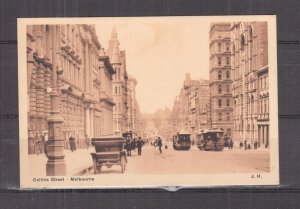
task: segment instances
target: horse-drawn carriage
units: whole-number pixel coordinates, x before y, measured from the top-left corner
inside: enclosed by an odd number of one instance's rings
[[[127,160],[126,153],[124,150],[125,139],[123,137],[119,136],[104,136],[106,137],[102,137],[92,138],[91,144],[96,147],[95,148],[95,153],[91,153],[93,161],[94,171],[95,174],[100,173],[102,166],[106,166],[110,168],[114,165],[120,165],[121,169],[121,172],[124,173],[126,166]]]

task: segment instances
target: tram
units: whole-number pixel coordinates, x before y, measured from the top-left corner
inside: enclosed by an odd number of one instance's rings
[[[223,131],[220,129],[207,129],[202,131],[200,132],[202,133],[198,134],[197,142],[197,146],[200,150],[211,151],[222,151],[224,147],[224,131]]]
[[[174,136],[173,137],[173,149],[176,150],[189,150],[191,147],[191,134],[190,134],[186,132],[179,132]]]

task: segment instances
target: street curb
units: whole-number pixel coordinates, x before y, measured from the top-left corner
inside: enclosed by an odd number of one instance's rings
[[[87,173],[94,168],[92,167],[94,166],[90,166],[90,167],[83,169],[80,171],[74,174],[73,176],[81,176]]]

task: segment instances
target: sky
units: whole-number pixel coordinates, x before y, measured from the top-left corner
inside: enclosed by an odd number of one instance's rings
[[[186,73],[190,73],[191,79],[208,79],[209,75],[209,30],[210,22],[200,18],[176,18],[128,18],[124,19],[116,18],[107,18],[96,24],[96,30],[99,41],[103,48],[107,49],[109,40],[111,35],[112,28],[116,27],[120,44],[120,49],[126,51],[126,62],[128,74],[136,78],[137,82],[136,91],[136,97],[142,113],[154,113],[157,109],[167,107],[172,108],[175,99],[179,94],[181,87],[182,89]]]

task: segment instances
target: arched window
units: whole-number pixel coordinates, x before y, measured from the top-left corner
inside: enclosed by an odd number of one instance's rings
[[[250,27],[249,25],[249,41],[252,41],[253,34],[252,29],[251,25]]]
[[[218,80],[221,80],[222,78],[222,72],[220,71],[218,71]]]
[[[220,84],[218,87],[218,93],[221,94],[222,92],[222,86]]]
[[[230,63],[230,58],[228,57],[226,57],[226,65],[229,65]]]
[[[218,101],[218,106],[221,107],[222,105],[222,100],[220,98]]]
[[[226,51],[229,51],[229,43],[226,43]]]
[[[230,105],[230,99],[226,99],[226,106],[229,107]]]
[[[230,119],[230,114],[228,113],[226,113],[226,120],[229,121]]]
[[[222,61],[221,57],[218,57],[218,66],[221,66],[222,65]]]
[[[245,40],[245,38],[243,34],[241,36],[241,41],[240,42],[241,46],[241,50],[244,50]]]
[[[231,129],[229,128],[228,127],[227,131],[226,131],[228,136],[231,136]]]
[[[229,94],[230,90],[230,86],[228,84],[226,87],[226,92],[228,92]]]
[[[218,43],[218,52],[221,52],[221,43]]]
[[[254,111],[254,96],[252,94],[251,99],[251,113],[255,112]]]
[[[219,113],[218,116],[218,120],[221,121],[222,121],[222,113]]]
[[[226,71],[226,78],[229,79],[230,79],[230,72],[228,71]]]

